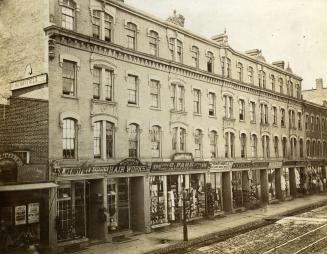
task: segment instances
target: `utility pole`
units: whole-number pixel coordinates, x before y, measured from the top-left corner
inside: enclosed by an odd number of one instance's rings
[[[187,204],[186,199],[187,201],[187,191],[184,189],[182,193],[183,203],[183,241],[188,241],[188,234],[187,219],[186,204]]]

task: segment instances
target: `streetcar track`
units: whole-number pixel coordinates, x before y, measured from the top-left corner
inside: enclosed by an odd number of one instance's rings
[[[327,238],[327,236],[324,237],[316,241],[301,249],[294,253],[295,254],[301,253],[302,252],[318,243]]]

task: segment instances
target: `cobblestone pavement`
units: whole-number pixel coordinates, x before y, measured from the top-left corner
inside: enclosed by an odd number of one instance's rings
[[[284,218],[273,224],[236,236],[225,241],[208,246],[202,247],[190,252],[190,254],[207,254],[212,253],[216,254],[245,253],[249,254],[260,253],[286,254],[299,253],[323,253],[327,253],[327,240],[320,241],[319,246],[311,247],[309,245],[327,235],[327,206],[322,207],[299,215]]]

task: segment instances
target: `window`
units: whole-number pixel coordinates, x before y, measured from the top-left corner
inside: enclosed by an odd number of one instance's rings
[[[320,157],[321,157],[321,142],[319,141],[317,141],[317,156]]]
[[[171,96],[172,106],[173,110],[178,111],[184,111],[184,86],[175,84],[172,84],[171,87]]]
[[[173,127],[172,140],[172,149],[177,152],[185,152],[186,150],[186,129],[179,127],[175,127],[174,129]]]
[[[110,122],[106,121],[98,121],[94,123],[93,132],[94,154],[94,158],[99,158],[106,159],[113,158],[114,144],[114,124]]]
[[[296,125],[295,127],[295,114],[294,110],[289,110],[289,128],[291,129],[295,129]]]
[[[235,152],[234,154],[235,148],[235,137],[234,133],[230,132],[226,132],[225,135],[225,158],[234,158],[235,156]]]
[[[239,81],[243,81],[243,67],[242,63],[238,62],[237,67],[238,79]]]
[[[306,149],[307,157],[310,157],[310,149],[311,147],[310,140],[307,140],[306,143]]]
[[[191,54],[192,58],[192,66],[196,68],[200,67],[199,66],[199,51],[198,47],[194,46],[192,46]]]
[[[137,76],[132,75],[128,75],[128,104],[132,104],[136,105],[138,103],[137,98],[138,95]]]
[[[182,57],[183,57],[182,55],[183,45],[181,41],[179,40],[177,40],[177,47],[176,54],[177,58],[176,59],[177,62],[182,63]]]
[[[321,129],[322,132],[325,132],[325,118],[322,118]]]
[[[199,114],[201,113],[200,108],[200,103],[201,91],[197,89],[194,89],[193,92],[193,101],[194,109],[194,113]]]
[[[285,127],[285,119],[286,121],[285,116],[286,118],[285,113],[285,109],[283,108],[281,108],[281,127]]]
[[[274,125],[277,125],[277,107],[273,106],[272,108],[273,122]]]
[[[262,137],[262,143],[263,157],[266,158],[270,158],[270,141],[269,136],[265,135],[263,136]]]
[[[289,85],[289,94],[292,98],[293,97],[294,87],[293,89],[293,84],[290,80]]]
[[[275,76],[273,75],[271,75],[271,87],[272,91],[275,91]]]
[[[264,125],[268,124],[268,105],[264,104],[260,104],[261,119],[260,123]]]
[[[202,156],[202,131],[200,129],[196,129],[194,135],[195,149],[194,154],[196,158],[201,158]]]
[[[152,158],[160,158],[161,139],[161,128],[158,126],[152,126],[151,135],[151,144]]]
[[[134,124],[130,124],[128,129],[129,153],[129,157],[139,157],[139,127],[138,125],[133,123]]]
[[[102,100],[113,101],[113,76],[114,76],[112,71],[107,69],[96,67],[92,70],[93,76],[93,98]]]
[[[77,142],[76,123],[75,119],[67,118],[63,120],[63,132],[62,136],[63,152],[63,158],[66,159],[75,159],[77,156],[77,148],[76,150]]]
[[[301,130],[302,130],[302,113],[300,112],[298,112],[298,129]]]
[[[239,119],[240,121],[244,121],[245,119],[245,101],[242,99],[240,99],[239,102]]]
[[[159,90],[160,84],[159,86],[159,81],[153,80],[151,80],[150,83],[150,89],[151,103],[151,107],[155,108],[159,108],[160,103],[159,102],[159,98],[160,98],[159,94],[160,88]]]
[[[275,157],[278,158],[279,156],[279,140],[277,136],[275,136],[274,139],[274,147]]]
[[[128,22],[126,27],[127,31],[127,47],[134,50],[136,49],[136,39],[137,31],[137,27],[134,23]]]
[[[215,93],[210,92],[209,95],[209,116],[215,116],[216,114],[216,107],[215,102],[216,100]]]
[[[283,88],[283,79],[281,78],[278,79],[280,91],[281,95],[282,94],[284,93]]]
[[[287,139],[288,138],[284,137],[282,139],[282,144],[283,158],[286,158],[287,156]]]
[[[301,99],[301,89],[299,84],[296,85],[296,90],[297,98],[300,99]]]
[[[210,143],[210,150],[211,158],[215,158],[219,157],[217,155],[217,132],[215,131],[211,131],[209,135]]]
[[[251,123],[255,123],[256,121],[256,106],[255,102],[251,101],[250,102],[250,119]]]
[[[230,96],[224,95],[224,102],[225,114],[225,118],[232,119],[233,115],[233,98]]]
[[[316,143],[313,139],[312,143],[311,154],[312,157],[315,157],[315,149]]]
[[[253,158],[256,158],[257,156],[257,136],[254,134],[252,134],[251,137],[252,137],[251,152]]]
[[[300,158],[303,158],[304,156],[304,148],[303,139],[300,139],[299,144],[300,154]]]
[[[94,68],[93,71],[93,98],[98,99],[100,99],[100,88],[101,80],[100,82],[101,76],[101,68]]]
[[[305,117],[305,129],[308,130],[309,130],[309,117],[307,114]]]
[[[76,96],[76,63],[71,61],[65,60],[63,60],[62,66],[62,70],[63,90],[63,94],[66,95]]]
[[[158,33],[152,30],[151,30],[149,34],[149,39],[150,53],[155,56],[158,56],[159,52],[159,37]]]
[[[246,158],[246,134],[242,133],[240,137],[241,149],[241,158]]]
[[[227,58],[226,59],[226,75],[229,79],[231,76],[231,60]]]
[[[325,140],[323,143],[323,157],[327,157],[327,144]]]
[[[317,115],[316,120],[316,131],[320,131],[320,119]]]
[[[254,77],[253,72],[254,74],[253,67],[249,66],[248,69],[248,79],[250,84],[253,84],[254,82]]]
[[[75,22],[75,12],[76,4],[71,0],[64,0],[62,1],[61,14],[61,23],[63,28],[71,30],[74,30]]]
[[[294,137],[290,139],[290,145],[291,151],[290,153],[292,158],[296,158],[297,154],[297,149],[296,145],[297,147],[297,142],[295,138]]]
[[[267,88],[266,87],[266,76],[265,72],[261,70],[260,72],[259,70],[259,87]]]
[[[311,116],[310,121],[310,127],[311,131],[314,131],[314,118],[315,117]]]
[[[169,47],[171,52],[172,60],[177,62],[182,63],[183,51],[183,45],[182,41],[179,40],[175,38],[170,38],[169,41]]]
[[[214,65],[214,56],[212,52],[208,51],[207,54],[207,71],[211,73],[213,73]]]
[[[108,14],[99,10],[93,10],[93,15],[92,19],[93,25],[93,37],[97,39],[106,40],[104,41],[111,42],[112,40],[112,30],[113,18]]]

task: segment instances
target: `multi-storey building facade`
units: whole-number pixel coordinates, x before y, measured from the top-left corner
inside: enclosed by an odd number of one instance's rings
[[[24,78],[22,83],[11,83],[12,97],[27,97],[47,100],[48,109],[47,115],[49,180],[57,184],[57,195],[49,207],[50,222],[48,226],[50,246],[60,250],[71,244],[83,243],[90,239],[111,240],[117,236],[135,231],[146,232],[181,221],[182,198],[187,198],[189,205],[187,213],[190,219],[200,218],[206,215],[233,212],[265,203],[296,197],[305,187],[307,139],[304,126],[304,112],[307,108],[301,97],[301,78],[293,73],[282,61],[271,64],[267,63],[259,50],[252,50],[243,54],[229,47],[227,34],[216,35],[210,40],[194,34],[183,28],[183,17],[175,14],[166,22],[133,8],[120,1],[96,1],[54,0],[35,6],[36,18],[28,32],[34,35],[31,42],[17,43],[16,47],[24,53],[15,73],[2,73],[4,80],[11,81]],[[46,82],[31,81],[35,75],[45,73],[48,78]],[[23,48],[27,45],[38,45],[30,57]],[[16,4],[6,2],[2,7],[12,9]],[[21,10],[22,17],[30,15]],[[25,76],[18,76],[25,69]]]
[[[303,100],[304,99],[311,102],[322,105],[326,105],[327,91],[327,90],[324,86],[323,88],[323,80],[322,78],[318,78],[317,80],[316,78],[316,88],[305,90],[302,91],[303,96]]]

